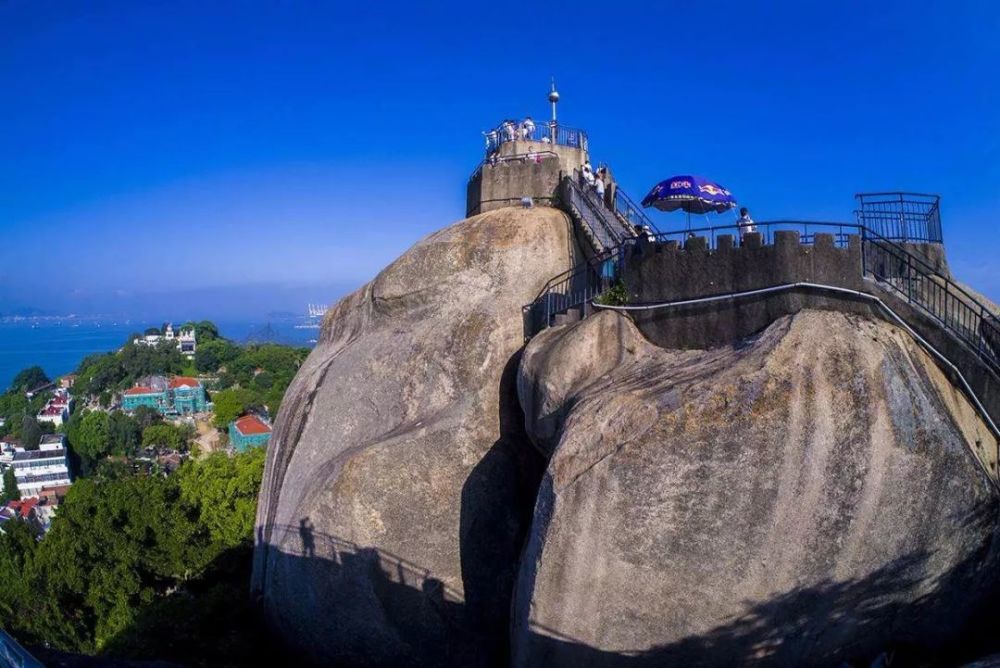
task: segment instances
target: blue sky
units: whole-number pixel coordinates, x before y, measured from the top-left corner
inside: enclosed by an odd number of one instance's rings
[[[958,277],[1000,300],[1000,227],[1000,5],[996,3],[888,3],[748,3],[560,3],[120,2],[56,3],[0,0],[0,310],[21,304],[66,311],[136,308],[147,292],[161,298],[219,300],[255,285],[273,300],[330,301],[366,280],[419,238],[463,216],[465,181],[481,156],[481,131],[505,116],[545,116],[549,75],[555,75],[562,95],[560,120],[589,130],[593,158],[607,162],[636,199],[656,181],[676,173],[701,173],[723,183],[760,218],[850,219],[855,191],[898,189],[941,193],[947,246]],[[263,307],[250,298],[247,313]]]

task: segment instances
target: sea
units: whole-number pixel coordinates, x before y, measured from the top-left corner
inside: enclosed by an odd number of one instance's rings
[[[57,318],[18,318],[0,320],[0,392],[8,387],[17,373],[24,368],[36,365],[41,366],[50,378],[72,372],[87,355],[117,350],[125,343],[129,335],[153,326],[160,327],[162,322],[147,322],[132,320]],[[319,333],[317,322],[302,318],[286,317],[275,320],[215,322],[222,336],[240,343],[266,341],[310,347],[314,345]]]

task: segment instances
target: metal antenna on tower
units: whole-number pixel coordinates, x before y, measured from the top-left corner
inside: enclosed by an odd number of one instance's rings
[[[551,104],[552,116],[552,123],[555,124],[557,120],[557,104],[559,100],[559,94],[557,91],[553,76],[551,79],[551,88],[548,99]]]

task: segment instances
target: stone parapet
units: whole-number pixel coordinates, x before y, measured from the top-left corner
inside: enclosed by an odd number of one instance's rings
[[[630,304],[675,302],[756,290],[800,282],[827,284],[859,291],[863,288],[861,245],[858,236],[851,236],[846,247],[837,247],[832,234],[815,233],[812,244],[802,244],[797,231],[775,232],[773,244],[763,244],[760,233],[747,234],[740,247],[730,235],[718,236],[714,250],[703,236],[686,239],[682,248],[676,243],[640,243],[626,251],[623,276]],[[803,292],[783,292],[736,300],[687,305],[664,310],[633,311],[635,322],[646,337],[661,346],[675,348],[701,348],[727,344],[762,330],[777,318],[807,308],[834,308],[844,310],[844,299]]]

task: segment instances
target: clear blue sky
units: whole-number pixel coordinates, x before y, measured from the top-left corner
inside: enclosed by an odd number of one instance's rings
[[[589,131],[594,159],[608,162],[632,196],[640,197],[655,181],[676,173],[701,173],[726,185],[760,218],[850,219],[857,190],[902,189],[941,193],[948,253],[960,278],[1000,299],[1000,2],[938,3],[936,9],[913,9],[918,3],[769,3],[770,9],[751,8],[752,3],[618,3],[132,2],[40,3],[27,0],[0,0],[0,311],[16,304],[58,309],[110,309],[148,291],[203,289],[217,297],[253,284],[316,301],[334,298],[364,281],[420,237],[463,216],[465,180],[481,156],[481,131],[505,116],[545,116],[548,78],[554,74],[563,97],[559,118]]]

